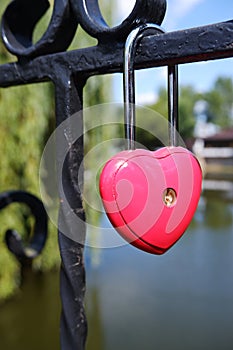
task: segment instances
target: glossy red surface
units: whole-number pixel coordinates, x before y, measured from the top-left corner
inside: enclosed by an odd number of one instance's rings
[[[191,221],[197,207],[201,192],[202,182],[202,174],[200,166],[193,154],[186,149],[181,147],[165,147],[153,152],[151,151],[139,149],[131,151],[124,151],[119,153],[107,162],[101,173],[100,180],[100,192],[104,207],[111,223],[124,239],[138,248],[154,254],[161,254],[167,251],[184,233]]]

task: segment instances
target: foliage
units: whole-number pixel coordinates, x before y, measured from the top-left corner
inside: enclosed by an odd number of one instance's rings
[[[14,87],[0,90],[0,135],[2,142],[0,144],[0,151],[2,155],[0,159],[1,176],[0,179],[0,188],[1,192],[11,189],[21,189],[32,193],[40,197],[38,178],[38,172],[40,160],[44,145],[50,133],[50,126],[54,117],[53,89],[51,85],[46,83],[37,85]],[[21,270],[17,261],[7,249],[5,243],[0,241],[0,299],[8,297],[16,291],[20,283],[21,275]],[[18,204],[12,204],[0,212],[1,232],[2,236],[8,228],[15,228],[22,236],[26,235],[30,213],[26,207]],[[54,227],[51,232],[51,223],[47,243],[42,255],[33,262],[33,268],[44,270],[49,268],[53,268],[59,264],[59,255],[57,245],[57,240]],[[15,58],[7,52],[1,41],[0,44],[0,64],[16,60]],[[4,1],[5,5],[8,1]]]
[[[233,92],[233,82],[231,78],[225,77],[219,77],[215,82],[213,88],[202,97],[207,101],[208,105],[208,116],[209,120],[215,123],[224,128],[232,126],[233,122],[233,104],[232,100]]]
[[[233,104],[232,100],[233,92],[233,81],[227,77],[218,77],[209,91],[201,93],[197,91],[191,86],[181,86],[179,96],[179,116],[180,126],[179,130],[181,135],[184,140],[193,137],[193,133],[196,121],[195,110],[195,103],[202,100],[207,102],[206,119],[218,125],[223,128],[230,127],[233,123],[233,119],[232,115],[233,111]],[[158,99],[155,104],[150,107],[167,118],[168,117],[167,98],[167,93],[165,89],[161,88],[158,95]]]
[[[11,189],[22,189],[37,195],[40,199],[39,185],[39,177],[38,172],[41,155],[45,144],[53,128],[55,118],[54,115],[54,97],[52,84],[47,83],[33,85],[16,87],[0,90],[0,136],[2,141],[0,144],[0,151],[2,155],[0,162],[1,171],[0,184],[0,192]],[[14,257],[7,249],[5,243],[1,240],[0,245],[0,300],[8,297],[16,291],[20,283],[21,275],[20,266]],[[8,228],[16,228],[22,236],[26,236],[28,226],[31,226],[30,213],[26,207],[18,204],[12,204],[0,212],[1,231],[3,235]],[[57,241],[56,227],[49,223],[49,233],[47,242],[45,248],[40,256],[33,263],[33,268],[45,271],[49,269],[56,268],[60,263],[60,259]],[[88,106],[104,102],[106,96],[108,96],[109,90],[103,77],[97,77],[89,80],[86,86],[84,94],[85,105]],[[69,50],[87,46],[94,45],[96,41],[83,32],[80,26]],[[52,12],[52,5],[49,10],[36,26],[33,36],[34,43],[42,36],[50,20]],[[2,42],[0,40],[0,64],[15,61],[15,57],[7,52]],[[3,11],[9,2],[8,0],[1,1],[0,18],[2,15]],[[86,144],[87,149],[98,140],[92,138],[91,144]],[[109,2],[104,1],[107,12],[110,7]],[[50,0],[50,4],[53,5],[53,0]]]
[[[179,96],[179,119],[180,123],[179,131],[182,137],[182,138],[186,139],[192,136],[193,130],[195,123],[194,106],[199,97],[199,95],[192,86],[181,86]],[[168,117],[168,111],[167,92],[165,88],[161,88],[158,95],[158,99],[155,104],[150,107],[159,113],[167,119]]]
[[[1,117],[0,130],[0,136],[2,141],[0,145],[0,149],[2,156],[0,160],[1,173],[0,184],[1,192],[10,189],[21,189],[32,193],[40,197],[38,179],[38,172],[40,159],[47,136],[51,118],[53,118],[53,110],[51,100],[51,86],[48,84],[43,84],[39,86],[27,86],[10,88],[6,90],[0,89],[0,113]],[[0,243],[1,254],[0,275],[0,298],[7,296],[9,292],[13,291],[20,280],[20,268],[10,253],[6,251],[5,244]],[[30,214],[27,209],[20,205],[13,204],[0,212],[1,230],[2,234],[9,228],[15,228],[24,236],[27,230],[27,222]],[[38,260],[35,266],[43,268],[47,265],[47,261],[51,259],[51,253],[46,249]],[[53,240],[53,244],[56,248],[56,242],[50,234],[47,245],[51,245],[51,240]],[[52,255],[58,257],[58,253],[54,247]],[[56,264],[59,262],[57,258]]]
[[[179,130],[181,135],[183,139],[186,139],[193,136],[193,131],[195,124],[195,122],[194,107],[199,98],[199,94],[195,91],[193,87],[189,86],[184,86],[182,87],[181,88],[179,106],[179,114],[180,126]]]
[[[50,133],[50,127],[54,118],[53,90],[50,83],[36,85],[15,87],[0,90],[0,137],[2,141],[0,144],[0,151],[2,155],[0,159],[1,176],[0,179],[0,188],[1,192],[12,189],[19,189],[28,191],[40,197],[38,178],[38,172],[40,160],[44,145]],[[20,283],[21,277],[21,268],[19,264],[12,254],[7,249],[5,244],[1,239],[0,246],[0,300],[8,297],[16,291]],[[29,227],[33,224],[30,219],[30,212],[26,206],[18,204],[12,204],[0,212],[1,232],[3,238],[4,232],[9,228],[15,228],[24,238]],[[33,263],[33,268],[38,268],[43,270],[57,266],[59,262],[59,256],[56,235],[50,234],[43,254]],[[0,64],[16,60],[15,58],[7,52],[1,41],[0,44]],[[4,1],[1,5],[0,16],[4,8],[8,2]]]

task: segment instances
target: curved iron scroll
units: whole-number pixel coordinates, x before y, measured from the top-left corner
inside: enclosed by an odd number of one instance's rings
[[[128,17],[119,25],[112,28],[109,27],[102,16],[101,12],[99,7],[98,0],[94,0],[90,1],[86,0],[80,0],[78,1],[72,1],[72,6],[77,17],[78,21],[85,31],[100,41],[105,41],[109,40],[116,41],[124,41],[130,32],[137,26],[144,23],[150,22],[158,24],[161,24],[164,18],[166,10],[166,0],[137,0],[132,11]]]
[[[11,229],[7,230],[5,236],[5,240],[9,250],[14,254],[21,263],[29,259],[33,259],[40,254],[45,244],[47,236],[47,231],[48,221],[46,212],[42,202],[35,196],[29,193],[22,191],[8,191],[0,194],[0,210],[4,209],[4,208],[13,203],[24,203],[30,208],[31,212],[35,219],[34,229],[32,236],[28,243],[24,243],[21,237],[16,230]]]
[[[80,24],[87,33],[96,38],[101,42],[107,41],[107,40],[124,42],[129,33],[137,26],[144,23],[149,22],[157,24],[161,24],[165,15],[166,9],[166,0],[137,0],[131,13],[120,25],[110,28],[106,23],[102,15],[99,7],[98,0],[55,0],[53,14],[47,30],[40,40],[34,44],[32,38],[34,29],[37,23],[46,12],[49,7],[49,0],[13,0],[8,6],[5,11],[2,20],[1,28],[3,41],[9,51],[19,57],[34,57],[46,54],[59,52],[67,49],[73,39],[78,23]]]
[[[48,0],[13,0],[6,9],[2,19],[2,38],[8,50],[17,56],[31,57],[51,53],[62,51],[67,49],[71,42],[75,33],[77,26],[77,22],[70,9],[69,0],[56,0],[54,5],[53,14],[47,30],[39,41],[34,44],[32,38],[34,29],[37,23],[46,12],[50,5]]]

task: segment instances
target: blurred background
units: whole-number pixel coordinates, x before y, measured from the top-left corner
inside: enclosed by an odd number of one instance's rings
[[[194,350],[230,350],[233,346],[232,322],[233,318],[233,283],[231,278],[233,269],[233,81],[232,59],[183,65],[179,66],[180,84],[180,133],[187,146],[197,155],[202,165],[204,175],[203,192],[197,211],[190,227],[179,242],[163,256],[152,256],[127,245],[109,249],[86,248],[85,255],[87,279],[86,307],[89,326],[87,349],[104,350],[127,349]],[[6,350],[59,349],[59,321],[60,311],[59,288],[59,270],[60,260],[57,243],[56,227],[50,222],[48,241],[41,256],[34,260],[31,268],[23,269],[1,240],[0,247],[0,348]],[[31,86],[15,87],[0,90],[0,138],[5,141],[0,144],[1,157],[0,162],[1,171],[0,184],[1,192],[11,189],[21,189],[31,192],[40,197],[39,182],[39,164],[44,147],[55,126],[53,84],[45,83]],[[168,0],[167,14],[162,25],[167,32],[233,19],[233,4],[231,0],[225,0],[224,5],[216,0]],[[166,68],[140,70],[136,75],[137,104],[145,106],[167,118]],[[108,103],[122,103],[122,74],[110,76],[93,77],[88,80],[84,94],[85,107]],[[27,208],[21,205],[13,204],[0,212],[2,238],[6,228],[16,228],[24,236],[32,222]],[[120,23],[130,12],[136,1],[103,0],[98,3],[109,25]],[[103,130],[97,128],[85,135],[85,150],[86,154],[103,141]],[[94,41],[79,28],[69,50],[95,45]],[[88,223],[110,227],[107,218],[86,205]],[[95,164],[90,156],[86,163],[86,192],[92,193],[91,171],[96,181]],[[50,9],[38,24],[34,34],[35,42],[43,34],[51,16],[53,0]],[[157,140],[140,129],[137,136],[139,141],[150,149],[155,149]],[[16,60],[7,52],[0,41],[0,64]],[[151,117],[144,118],[144,130],[150,130],[154,122],[152,112]],[[1,0],[0,17],[9,1]],[[115,130],[110,130],[108,136],[114,135]],[[85,119],[87,130],[90,118]],[[113,229],[111,235],[116,235]],[[92,233],[88,231],[89,239]]]

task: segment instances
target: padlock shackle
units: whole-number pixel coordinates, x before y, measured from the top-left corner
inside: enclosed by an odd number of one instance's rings
[[[179,103],[178,99],[179,95],[178,90],[178,66],[176,65],[171,65],[169,66],[168,67],[168,110],[169,132],[169,140],[170,146],[177,146],[177,132],[179,129],[178,106],[178,102]]]
[[[124,116],[125,130],[126,146],[128,150],[135,150],[135,138],[136,134],[135,127],[136,123],[135,98],[135,83],[134,60],[135,58],[137,45],[146,30],[153,29],[158,33],[166,33],[162,27],[152,23],[146,23],[134,29],[128,36],[125,44],[124,57],[123,79],[124,91]],[[168,89],[169,91],[168,96],[169,124],[169,140],[171,146],[176,146],[176,130],[178,130],[178,70],[176,65],[168,66]]]

